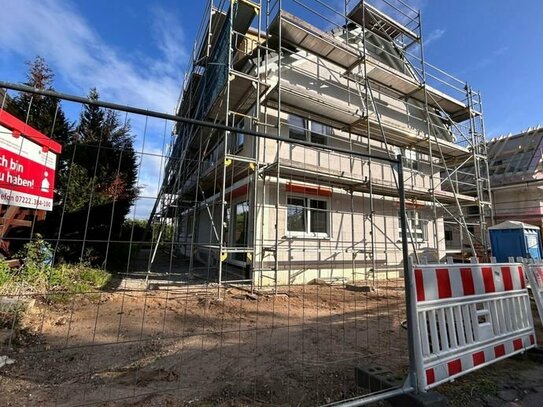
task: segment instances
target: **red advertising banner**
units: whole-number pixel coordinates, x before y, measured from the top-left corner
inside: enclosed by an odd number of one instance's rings
[[[56,161],[57,155],[54,151],[60,151],[60,146],[49,138],[29,127],[4,111],[0,109],[0,204],[4,204],[42,210],[52,210],[55,179]]]

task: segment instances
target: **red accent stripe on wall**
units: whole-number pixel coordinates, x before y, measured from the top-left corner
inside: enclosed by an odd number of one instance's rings
[[[45,146],[57,154],[60,154],[62,150],[62,146],[58,143],[32,127],[20,120],[3,109],[0,109],[0,124],[12,130],[15,137],[18,134],[23,134],[27,138],[35,142],[41,146]]]
[[[513,289],[513,284],[512,280],[511,271],[509,267],[507,266],[503,266],[505,267],[501,267],[502,274],[504,286],[504,290],[508,291]]]
[[[422,271],[421,269],[415,269],[415,279],[417,295],[417,300],[418,302],[425,301],[425,296]]]
[[[290,183],[286,183],[286,191],[298,193],[302,194],[322,196],[328,197],[332,196],[332,189],[327,187],[317,186],[310,186],[298,184]]]
[[[234,199],[243,195],[246,195],[248,191],[248,184],[241,186],[234,190],[230,192],[230,199]]]
[[[452,297],[452,291],[448,269],[436,269],[436,273],[438,286],[438,295],[440,299],[448,298]]]
[[[474,295],[475,293],[474,282],[473,278],[472,269],[468,268],[460,268],[460,271],[464,295]]]
[[[482,273],[483,281],[485,289],[485,293],[488,293],[495,292],[495,288],[492,268],[488,267],[483,267],[482,269]]]

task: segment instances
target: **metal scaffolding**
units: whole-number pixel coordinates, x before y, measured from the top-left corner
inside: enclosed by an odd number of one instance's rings
[[[414,218],[407,226],[414,257],[422,254],[420,241],[424,241],[439,260],[456,253],[465,256],[486,256],[487,240],[486,219],[490,210],[490,188],[481,95],[470,86],[425,61],[420,13],[401,0],[382,0],[377,8],[368,1],[345,0],[340,10],[320,0],[208,0],[199,30],[176,112],[180,116],[278,135],[272,146],[268,140],[186,124],[176,126],[163,184],[150,220],[159,223],[157,245],[162,231],[173,219],[177,253],[189,257],[191,270],[200,271],[219,282],[251,282],[257,285],[278,285],[278,270],[289,268],[289,282],[296,281],[297,256],[319,258],[324,246],[334,261],[348,252],[351,280],[375,278],[380,269],[399,269],[399,259],[398,230],[390,230],[389,222],[398,199],[398,175],[370,157],[404,155],[405,193]],[[339,190],[350,197],[351,235],[335,245],[324,239],[314,245],[297,245],[280,233],[286,190],[325,196]],[[287,156],[288,137],[306,137],[317,146]],[[355,210],[364,214],[362,242],[355,238]],[[445,227],[459,234],[460,246],[447,247]],[[338,153],[325,147],[332,145],[367,154],[370,158]],[[418,230],[420,211],[424,211],[431,232]],[[466,211],[477,214],[477,222],[467,220]],[[289,121],[291,116],[304,118],[299,125]],[[289,258],[279,255],[288,246]]]

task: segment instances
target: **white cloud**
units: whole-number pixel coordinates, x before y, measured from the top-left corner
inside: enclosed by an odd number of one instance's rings
[[[2,9],[4,17],[0,25],[0,51],[4,56],[8,54],[23,61],[32,59],[37,55],[43,56],[56,74],[56,80],[69,88],[58,90],[85,95],[92,86],[98,89],[103,100],[165,112],[173,112],[181,86],[183,63],[188,59],[180,22],[171,14],[159,8],[150,9],[151,24],[150,31],[156,57],[130,49],[117,49],[106,42],[84,18],[73,3],[65,0],[2,0]],[[134,150],[144,155],[140,163],[139,176],[140,196],[130,216],[135,212],[137,218],[146,218],[149,214],[160,186],[166,151],[164,140],[168,143],[171,123],[164,124],[163,120],[128,115],[132,125],[132,133],[136,135]]]
[[[437,41],[445,34],[446,30],[438,28],[438,29],[433,30],[424,40],[424,46],[428,47],[432,43]]]
[[[153,10],[151,14],[154,22],[152,26],[156,48],[159,52],[159,59],[139,55],[139,60],[134,60],[132,50],[119,50],[107,44],[81,15],[72,2],[57,0],[3,0],[2,5],[3,15],[10,17],[2,19],[0,26],[0,49],[28,60],[37,55],[43,56],[52,67],[59,79],[66,83],[78,93],[86,93],[90,87],[97,87],[104,99],[161,111],[172,112],[180,90],[182,64],[186,57],[180,25],[172,16],[159,9]]]

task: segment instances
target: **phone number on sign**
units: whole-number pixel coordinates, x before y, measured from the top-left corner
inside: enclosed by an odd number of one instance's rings
[[[50,208],[52,204],[50,200],[43,200],[38,198],[32,197],[26,197],[18,195],[14,195],[9,193],[0,193],[0,201],[9,204],[17,204],[24,205],[29,207],[44,208]]]

